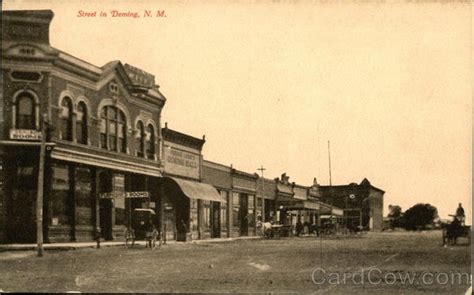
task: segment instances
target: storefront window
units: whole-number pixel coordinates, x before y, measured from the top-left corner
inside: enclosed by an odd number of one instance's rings
[[[53,169],[52,188],[50,199],[51,203],[50,221],[50,225],[69,225],[69,220],[67,207],[70,185],[68,167],[64,164],[54,164],[52,168]]]
[[[190,199],[190,209],[191,213],[190,226],[191,231],[197,231],[198,229],[198,200],[196,199]]]
[[[221,204],[221,228],[226,229],[227,227],[227,210],[228,196],[228,192],[226,191],[221,191],[218,193],[220,193],[222,201]]]
[[[206,200],[204,200],[203,203],[203,224],[206,229],[210,228],[210,217],[211,219],[210,212],[210,206],[211,202]]]
[[[248,195],[248,223],[249,227],[255,227],[255,196],[253,195]]]
[[[233,221],[232,222],[234,227],[240,227],[240,195],[237,193],[233,193],[233,198],[232,217]]]
[[[81,225],[91,225],[92,223],[91,193],[91,173],[89,168],[83,167],[77,167],[75,175],[75,186],[76,208],[76,224]]]

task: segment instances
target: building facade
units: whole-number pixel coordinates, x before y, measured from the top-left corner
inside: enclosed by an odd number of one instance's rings
[[[360,184],[354,183],[346,185],[320,186],[321,196],[321,200],[326,203],[344,209],[344,214],[345,226],[350,229],[354,229],[359,226],[375,231],[379,231],[383,229],[383,203],[384,191],[374,186],[365,178]]]
[[[319,222],[322,215],[343,216],[347,227],[367,226],[374,230],[381,230],[384,191],[372,186],[368,180],[345,186],[319,186],[316,181],[309,187],[290,182],[286,173],[279,178],[269,179],[225,165],[204,160],[202,151],[206,139],[194,137],[161,125],[161,116],[166,100],[155,80],[155,76],[131,65],[113,61],[99,67],[57,49],[49,44],[49,27],[54,15],[50,10],[33,11],[2,11],[2,57],[0,89],[3,100],[0,104],[0,243],[32,243],[36,241],[37,201],[38,187],[43,190],[43,233],[45,242],[89,241],[98,235],[107,240],[121,239],[126,227],[132,224],[132,212],[136,209],[151,209],[156,213],[152,220],[166,239],[180,240],[247,236],[259,235],[261,223],[266,221],[292,226],[298,221],[311,224]],[[44,182],[39,181],[40,169],[44,174]],[[43,141],[45,148],[44,158],[40,152]]]
[[[38,183],[39,153],[39,142],[44,135],[46,142],[46,150],[44,176],[44,239],[48,242],[91,240],[99,229],[104,238],[109,240],[121,235],[129,217],[127,213],[132,207],[148,207],[150,196],[157,198],[157,180],[162,176],[160,118],[166,100],[155,83],[154,76],[130,65],[115,61],[100,67],[90,64],[53,47],[49,43],[49,25],[53,17],[52,11],[11,11],[2,13],[2,95],[1,128],[2,187],[0,199],[2,218],[0,225],[2,241],[11,242],[35,242],[36,198]]]
[[[163,210],[159,214],[163,219],[163,225],[162,229],[167,239],[174,239],[182,241],[189,239],[221,238],[221,229],[226,227],[221,225],[221,218],[226,216],[220,212],[226,208],[226,195],[220,193],[212,186],[203,182],[203,162],[202,149],[205,142],[204,137],[200,139],[168,128],[167,123],[162,130],[163,138],[163,153],[164,171],[163,176],[159,184],[163,203]]]
[[[218,237],[217,233],[220,233],[220,237],[232,237],[231,233],[233,232],[233,223],[231,222],[232,206],[232,178],[231,173],[232,169],[231,167],[205,160],[203,162],[203,169],[202,178],[203,182],[212,185],[218,191],[221,196],[222,201],[220,204],[220,223],[216,221],[212,221],[212,228],[214,228],[212,237]]]

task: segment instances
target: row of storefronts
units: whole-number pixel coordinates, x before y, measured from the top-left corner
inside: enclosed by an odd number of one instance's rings
[[[263,221],[293,226],[299,221],[309,224],[320,224],[324,218],[338,218],[347,222],[349,214],[344,208],[350,203],[351,225],[369,225],[376,230],[383,203],[383,191],[375,188],[378,195],[370,195],[374,189],[368,181],[355,186],[328,189],[316,183],[306,186],[291,183],[285,174],[275,179],[269,179],[225,165],[204,160],[202,152],[205,140],[162,126],[161,114],[166,102],[153,75],[133,66],[116,61],[98,67],[52,47],[49,43],[49,25],[53,17],[52,11],[4,11],[2,15],[2,75],[0,89],[3,99],[0,109],[0,243],[30,243],[36,241],[38,209],[36,203],[40,186],[43,190],[42,199],[43,235],[45,242],[89,241],[98,235],[107,240],[121,240],[126,228],[134,225],[134,213],[144,209],[154,213],[148,222],[161,230],[163,239],[180,240],[248,236],[258,235]],[[363,195],[365,201],[359,203],[341,201],[353,193]],[[38,181],[41,158],[44,177],[43,183]],[[40,157],[40,146],[44,143],[45,149],[44,157]],[[364,208],[358,211],[352,208],[358,204]],[[358,212],[358,220],[355,224],[354,212]]]

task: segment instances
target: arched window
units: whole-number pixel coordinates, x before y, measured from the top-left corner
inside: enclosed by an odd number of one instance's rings
[[[72,101],[70,97],[64,97],[61,104],[62,109],[61,110],[61,127],[62,139],[70,141],[72,141],[73,137],[73,114]]]
[[[155,135],[154,128],[150,123],[147,128],[146,144],[146,148],[147,158],[150,159],[154,159],[155,153]]]
[[[120,152],[125,153],[126,153],[127,146],[126,141],[126,132],[127,134],[126,125],[125,114],[121,111],[119,111],[118,114],[117,126],[118,144],[118,148]]]
[[[125,114],[121,110],[114,106],[105,106],[101,111],[100,140],[100,144],[102,148],[108,149],[112,151],[117,151],[121,152],[126,153],[127,147],[126,132],[127,130]]]
[[[138,133],[136,138],[137,156],[140,157],[145,157],[145,130],[144,125],[142,121],[138,121],[137,126],[137,131]]]
[[[36,125],[35,106],[33,97],[29,93],[24,92],[19,95],[17,99],[16,112],[16,120],[15,124],[17,129],[35,129]]]
[[[100,147],[103,148],[107,149],[108,145],[107,144],[107,107],[103,107],[101,111],[100,126]]]
[[[87,108],[84,102],[82,101],[78,104],[77,108],[76,121],[76,136],[77,142],[83,144],[87,144],[88,140],[88,123],[87,121],[88,117]]]

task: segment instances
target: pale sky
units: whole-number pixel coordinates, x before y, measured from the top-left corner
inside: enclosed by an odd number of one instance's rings
[[[206,135],[204,158],[253,173],[261,165],[267,168],[264,176],[274,178],[285,172],[298,184],[310,185],[314,176],[322,184],[329,184],[327,140],[331,140],[332,184],[359,183],[365,176],[375,186],[386,191],[384,203],[385,213],[389,204],[398,204],[405,210],[417,203],[430,203],[437,207],[442,218],[454,213],[458,203],[462,202],[471,224],[471,168],[472,116],[471,3],[368,3],[364,4],[304,1],[191,1],[108,1],[7,1],[2,4],[4,9],[51,9],[55,14],[51,26],[50,45],[98,66],[113,60],[120,60],[154,74],[161,90],[167,98],[162,119],[173,129],[198,137]],[[114,9],[123,12],[139,12],[141,18],[112,18],[109,12]],[[90,12],[107,11],[108,17],[77,18],[79,10]],[[143,10],[165,10],[166,18],[143,18]]]

